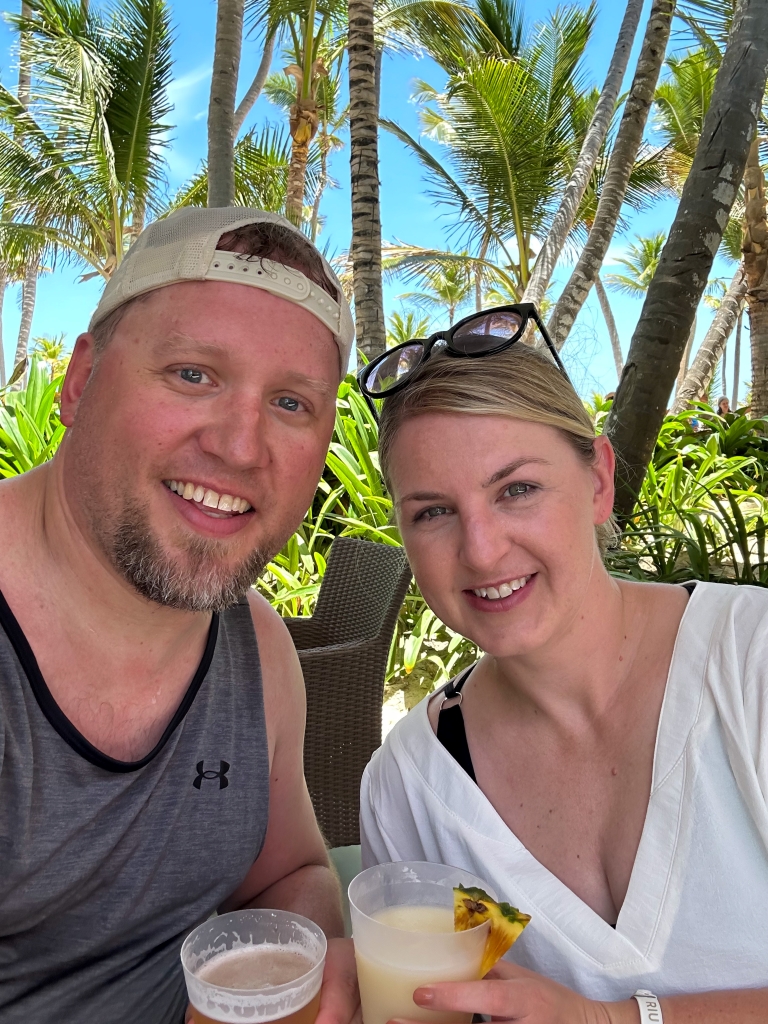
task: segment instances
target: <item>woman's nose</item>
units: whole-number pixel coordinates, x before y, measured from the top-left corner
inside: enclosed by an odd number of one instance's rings
[[[460,559],[467,567],[479,573],[493,570],[510,547],[510,539],[500,528],[498,520],[489,509],[473,510],[470,515],[463,517]]]

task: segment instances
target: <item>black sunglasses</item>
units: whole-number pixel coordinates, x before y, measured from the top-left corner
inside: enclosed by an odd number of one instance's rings
[[[403,389],[436,347],[451,356],[475,358],[496,354],[510,347],[522,337],[531,320],[537,326],[556,365],[568,380],[567,374],[556,349],[533,303],[500,306],[477,312],[464,318],[447,330],[437,332],[424,339],[409,340],[383,353],[358,371],[357,379],[361,391],[375,415],[376,411],[373,400],[386,398]]]

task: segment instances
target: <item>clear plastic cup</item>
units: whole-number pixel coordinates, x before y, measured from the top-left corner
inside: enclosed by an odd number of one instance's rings
[[[453,888],[457,885],[482,887],[493,900],[497,897],[489,885],[469,872],[453,867],[423,862],[401,862],[375,866],[360,873],[349,886],[349,900],[364,1024],[384,1024],[395,1016],[442,1024],[469,1024],[472,1014],[446,1013],[423,1009],[413,1002],[412,995],[416,988],[432,982],[478,980],[489,927],[488,922],[463,932],[453,932]]]
[[[279,1020],[297,1024],[313,1024],[319,1008],[321,985],[326,952],[326,939],[320,928],[311,921],[299,915],[277,910],[249,909],[218,916],[198,927],[186,938],[180,953],[195,1024],[241,1024],[248,1021],[263,1024]],[[264,954],[269,955],[274,949],[299,954],[308,961],[308,970],[293,980],[278,984],[264,983]],[[239,951],[245,963],[238,967],[240,987],[232,987],[201,977],[214,968],[211,962],[217,957],[222,957],[216,966],[220,968],[224,954]],[[245,962],[248,950],[255,950],[254,954]]]

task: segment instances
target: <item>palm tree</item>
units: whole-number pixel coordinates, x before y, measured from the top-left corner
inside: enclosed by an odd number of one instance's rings
[[[617,496],[619,512],[629,516],[653,450],[669,395],[713,261],[721,241],[746,164],[750,145],[756,130],[755,116],[764,96],[768,63],[768,35],[762,29],[768,17],[768,0],[744,0],[739,7],[717,77],[693,162],[682,192],[681,200],[656,273],[648,289],[643,309],[632,339],[625,369],[605,428],[616,449],[622,469]]]
[[[387,339],[383,310],[381,247],[382,243],[378,167],[378,130],[379,98],[377,84],[377,50],[375,40],[374,0],[348,0],[348,50],[350,109],[352,239],[351,251],[358,347],[369,359],[385,348]]]
[[[616,258],[615,263],[623,267],[625,272],[605,275],[604,280],[609,287],[624,294],[635,296],[645,294],[657,267],[666,237],[664,231],[650,237],[636,236],[636,242],[628,244],[625,256]],[[611,314],[607,296],[601,300],[602,282],[599,272],[595,280],[595,287],[606,321]],[[623,368],[623,363],[616,359],[616,341],[611,337],[619,379]],[[619,357],[622,351],[619,345]]]
[[[387,337],[387,347],[392,347],[415,338],[422,338],[428,336],[431,320],[430,316],[420,316],[412,310],[408,310],[404,315],[394,311],[388,318]]]
[[[30,0],[31,17],[27,20],[32,77],[32,96],[28,111],[6,88],[0,86],[0,192],[4,197],[3,249],[17,249],[35,239],[41,252],[46,247],[74,259],[107,280],[121,260],[130,242],[142,230],[146,216],[156,214],[165,207],[163,146],[168,145],[166,116],[170,110],[167,92],[172,70],[170,17],[166,0],[118,0],[106,18],[75,0]]]
[[[627,6],[607,75],[577,160],[565,189],[562,200],[538,255],[534,269],[525,291],[524,299],[539,306],[545,294],[558,259],[578,216],[580,203],[589,184],[612,122],[614,111],[643,7],[641,0],[628,0]],[[613,319],[602,284],[598,284],[598,295],[608,312],[606,319],[612,323]],[[616,356],[615,335],[614,323],[611,338]],[[617,366],[621,364],[620,349]]]
[[[548,323],[549,332],[558,348],[562,347],[601,267],[618,222],[631,173],[641,147],[645,127],[651,107],[671,28],[676,0],[653,0],[650,14],[634,78],[628,95],[593,224],[587,240],[569,280],[559,298]]]
[[[433,312],[446,311],[449,325],[453,324],[457,312],[472,296],[474,284],[470,268],[464,260],[444,261],[437,263],[401,263],[395,271],[387,270],[389,274],[395,273],[408,281],[413,281],[420,285],[420,290],[399,295],[398,299],[412,303],[419,309]],[[384,260],[385,269],[388,263]]]
[[[752,414],[759,417],[768,415],[768,224],[766,220],[766,201],[765,176],[760,163],[759,142],[756,136],[751,145],[744,178],[746,196],[743,243],[744,267],[747,284],[746,300],[750,324],[752,360]]]
[[[234,149],[234,186],[233,205],[256,208],[285,214],[288,174],[290,164],[291,140],[286,127],[267,123],[259,130],[254,128],[236,142]],[[170,210],[185,206],[207,206],[208,184],[207,166],[203,164],[202,168],[179,190],[170,205]],[[319,178],[319,150],[315,149],[310,158],[307,179],[307,201],[317,192]]]
[[[322,80],[328,75],[328,63],[338,60],[343,50],[346,24],[346,6],[342,0],[253,0],[249,5],[257,24],[263,26],[266,36],[274,35],[276,40],[284,43],[283,55],[288,61],[283,70],[283,89],[290,92],[289,122],[292,144],[286,208],[286,214],[296,225],[301,225],[304,215],[305,178],[311,144],[317,133],[320,124],[319,95]]]
[[[329,176],[328,163],[330,154],[344,145],[338,133],[346,124],[348,117],[348,108],[340,108],[341,88],[341,65],[343,53],[336,48],[336,52],[325,50],[321,58],[327,68],[327,74],[318,81],[316,97],[318,118],[318,130],[309,150],[305,169],[304,194],[302,205],[302,221],[308,220],[309,233],[312,240],[316,241],[320,225],[320,204],[326,188],[338,186]],[[265,93],[271,102],[289,113],[295,101],[295,92],[292,81],[285,73],[269,75],[264,87]],[[307,217],[308,199],[311,212]]]
[[[218,0],[215,44],[208,117],[208,207],[224,207],[232,205],[235,191],[234,174],[235,114],[236,95],[241,55],[244,11],[244,0]]]
[[[424,133],[445,147],[446,155],[437,156],[393,122],[383,121],[384,126],[418,155],[430,182],[430,195],[453,214],[453,232],[467,252],[500,265],[515,279],[518,297],[523,295],[534,259],[533,238],[543,236],[552,216],[552,197],[566,184],[575,142],[574,124],[579,103],[583,53],[592,28],[595,10],[562,9],[527,34],[513,18],[517,9],[507,8],[497,23],[496,53],[433,54],[450,72],[443,93],[422,82],[414,98],[422,104],[421,119]]]

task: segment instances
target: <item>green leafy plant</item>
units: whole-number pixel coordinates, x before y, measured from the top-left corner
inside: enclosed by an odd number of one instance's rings
[[[15,391],[9,387],[0,392],[0,476],[6,478],[18,475],[50,459],[57,449],[65,430],[59,418],[58,403],[58,393],[64,378],[59,376],[52,379],[46,362],[40,355],[33,355],[30,366],[28,382],[25,390]]]

